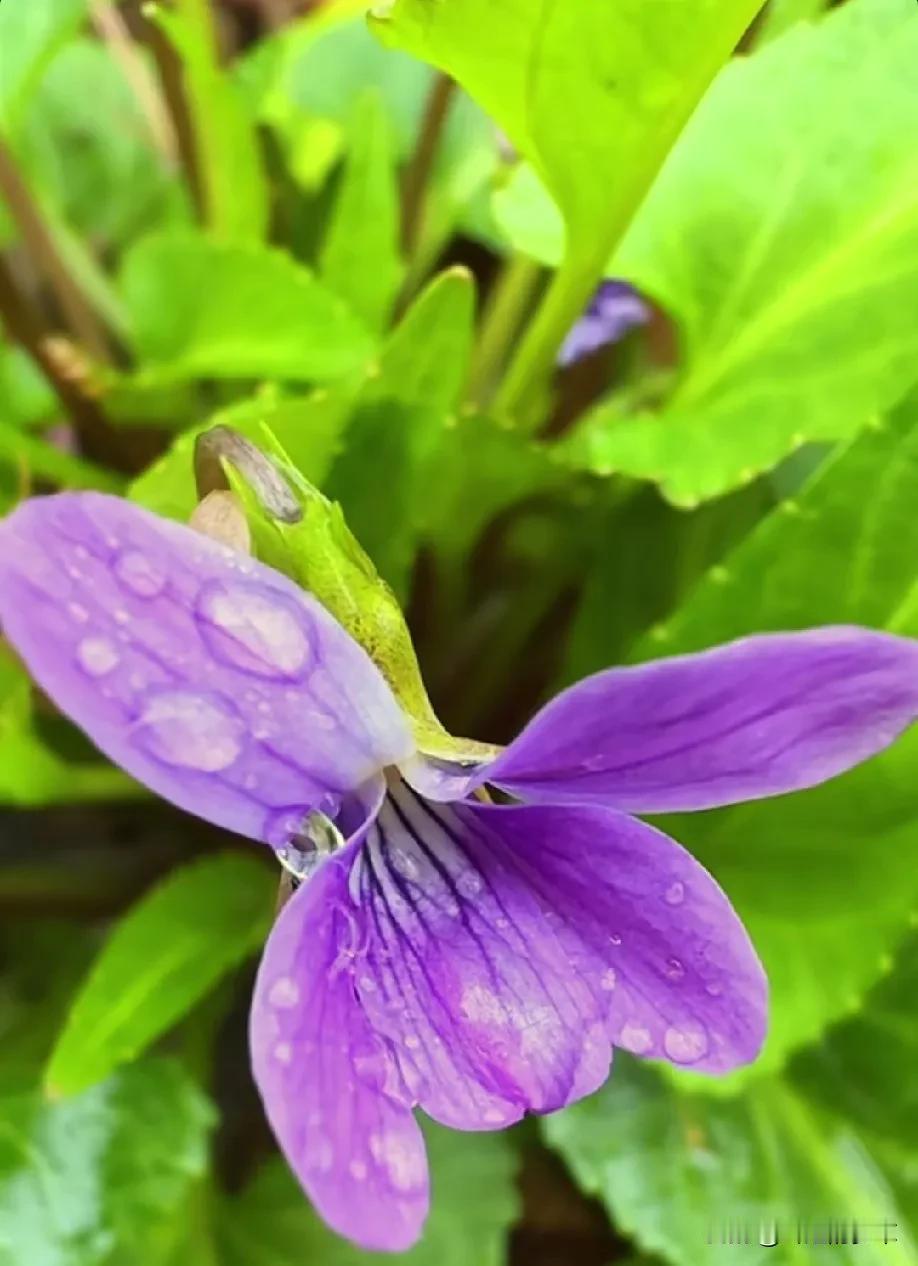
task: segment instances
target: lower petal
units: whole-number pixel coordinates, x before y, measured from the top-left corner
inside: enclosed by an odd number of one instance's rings
[[[719,1075],[756,1058],[767,1028],[767,979],[744,927],[717,883],[687,851],[660,831],[637,820],[600,807],[536,806],[504,807],[466,804],[457,812],[470,826],[480,851],[503,856],[529,886],[564,942],[577,972],[605,1002],[608,1032],[615,1044],[636,1054]]]
[[[403,1251],[420,1236],[430,1198],[424,1141],[411,1112],[411,1099],[387,1041],[374,1031],[354,996],[355,966],[362,958],[364,935],[347,890],[348,871],[356,851],[353,847],[325,864],[286,904],[269,938],[256,981],[250,1028],[253,1069],[270,1124],[288,1161],[319,1213],[335,1230],[368,1250]]]
[[[359,896],[368,934],[358,984],[363,1005],[376,1030],[391,1039],[404,1080],[423,1109],[443,1124],[471,1130],[500,1128],[520,1118],[526,1110],[551,1111],[595,1090],[607,1077],[612,1050],[604,1022],[605,1001],[576,970],[553,911],[547,909],[512,853],[473,817],[452,806],[429,804],[403,783],[393,787],[352,875],[352,890]]]

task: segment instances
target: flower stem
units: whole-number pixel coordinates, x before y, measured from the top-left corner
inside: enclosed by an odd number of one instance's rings
[[[84,387],[78,374],[66,371],[63,357],[55,352],[55,345],[38,312],[20,290],[6,262],[0,256],[0,320],[11,340],[19,344],[47,378],[73,423],[84,449],[90,456],[104,462],[110,454],[112,432],[104,413],[99,404]],[[65,474],[59,463],[59,474]]]
[[[179,157],[178,143],[172,118],[160,89],[132,37],[119,8],[108,0],[90,0],[91,24],[110,49],[112,56],[119,64],[140,108],[154,145],[170,168],[177,169]]]
[[[4,141],[0,138],[0,193],[18,227],[31,258],[41,272],[54,294],[67,327],[78,343],[97,360],[105,364],[109,359],[109,347],[104,331],[97,320],[95,313],[63,262],[53,238],[18,168],[15,158]]]
[[[510,258],[504,263],[487,300],[482,317],[481,328],[472,369],[469,394],[472,401],[478,405],[486,402],[516,337],[542,274],[542,268],[527,256],[519,255]]]
[[[421,238],[423,226],[425,194],[434,163],[442,132],[447,120],[456,89],[455,81],[442,74],[437,74],[429,92],[415,148],[404,175],[402,194],[402,244],[405,255],[410,260]]]
[[[498,414],[514,422],[517,428],[531,432],[538,428],[540,417],[538,406],[554,369],[558,352],[567,334],[585,309],[601,274],[603,265],[568,257],[552,278],[533,319],[519,345],[495,398],[495,407]]]

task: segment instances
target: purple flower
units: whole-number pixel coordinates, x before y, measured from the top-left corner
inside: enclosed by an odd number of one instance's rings
[[[632,329],[647,323],[650,317],[650,310],[639,294],[627,282],[613,280],[600,283],[587,310],[570,331],[558,355],[559,364],[567,367],[604,347],[618,342]]]
[[[331,1226],[368,1248],[398,1250],[416,1241],[428,1207],[428,1166],[414,1107],[457,1129],[498,1129],[531,1112],[550,1112],[594,1091],[607,1077],[613,1047],[718,1075],[755,1058],[766,1030],[767,984],[749,938],[716,881],[672,839],[628,814],[701,809],[788,792],[832,777],[887,746],[918,715],[918,647],[910,641],[853,627],[754,637],[697,655],[603,672],[561,693],[490,765],[462,769],[433,764],[416,751],[410,725],[376,666],[315,599],[256,561],[118,499],[92,494],[66,494],[22,504],[0,527],[0,619],[9,638],[42,686],[108,756],[152,789],[193,813],[269,845],[304,879],[270,933],[258,977],[250,1027],[254,1070],[274,1132],[304,1188]],[[475,794],[486,783],[525,803],[495,804]]]

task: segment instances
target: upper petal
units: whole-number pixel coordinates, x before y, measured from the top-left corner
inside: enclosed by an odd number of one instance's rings
[[[354,973],[362,954],[363,932],[347,892],[347,867],[354,854],[353,847],[328,863],[295,893],[281,913],[267,943],[255,987],[249,1030],[253,1069],[270,1123],[287,1160],[321,1215],[337,1231],[367,1249],[397,1251],[410,1247],[420,1235],[430,1201],[424,1140],[410,1110],[410,1097],[386,1040],[375,1033],[355,998]]]
[[[407,724],[384,679],[363,650],[316,601],[282,575],[196,532],[116,498],[87,493],[52,496],[22,503],[0,526],[0,624],[38,683],[111,759],[160,795],[209,820],[252,837],[283,844],[298,816],[317,808],[333,815],[343,795],[374,778],[381,768],[409,755],[413,745]]]
[[[569,688],[540,711],[517,739],[479,776],[527,799],[601,803],[633,813],[695,810],[794,791],[820,783],[867,759],[892,742],[918,716],[918,644],[910,640],[854,627],[829,627],[806,632],[749,637],[702,653],[601,672]]]

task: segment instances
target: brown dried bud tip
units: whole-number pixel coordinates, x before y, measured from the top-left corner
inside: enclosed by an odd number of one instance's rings
[[[200,434],[195,441],[194,458],[194,470],[198,497],[203,500],[212,491],[229,491],[231,487],[223,465],[228,462],[244,479],[264,511],[280,522],[291,524],[301,521],[302,511],[299,502],[283,475],[274,462],[255,445],[230,427],[218,425]]]

